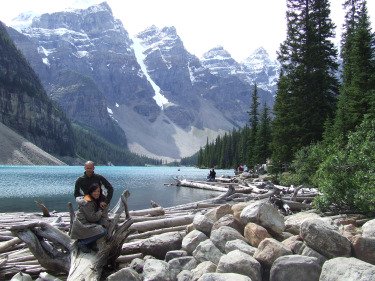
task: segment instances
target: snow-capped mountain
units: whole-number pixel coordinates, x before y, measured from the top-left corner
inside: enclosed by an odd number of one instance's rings
[[[174,27],[159,28],[152,26],[140,33],[134,38],[130,38],[122,23],[113,17],[111,9],[106,2],[86,9],[52,13],[34,17],[31,22],[29,16],[25,17],[25,23],[19,18],[16,26],[19,32],[11,28],[7,29],[17,46],[23,53],[39,76],[48,94],[61,105],[70,118],[89,127],[111,142],[122,145],[127,145],[133,151],[144,155],[174,159],[191,155],[206,143],[207,137],[211,140],[223,133],[245,125],[248,120],[252,83],[262,76],[272,73],[272,63],[267,62],[268,68],[257,68],[257,74],[251,72],[252,60],[248,59],[246,65],[238,63],[222,48],[216,48],[207,52],[201,60],[186,50],[182,41]],[[260,98],[272,106],[273,100],[271,91],[260,90]]]
[[[205,53],[201,59],[202,65],[209,69],[212,74],[217,75],[223,77],[227,77],[231,75],[237,75],[242,73],[241,65],[234,60],[231,56],[230,53],[225,50],[221,45],[212,49]]]
[[[259,88],[270,92],[274,95],[275,93],[279,76],[280,65],[277,60],[272,60],[267,52],[264,48],[258,48],[254,53],[249,56],[242,64],[242,68],[247,77],[248,82],[252,84],[256,82]]]

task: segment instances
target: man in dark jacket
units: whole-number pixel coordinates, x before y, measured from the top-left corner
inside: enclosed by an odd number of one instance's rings
[[[87,195],[91,185],[96,182],[101,188],[101,192],[99,200],[101,209],[109,205],[112,198],[113,192],[113,188],[111,184],[102,176],[94,173],[95,166],[93,161],[87,161],[84,166],[85,171],[83,175],[76,180],[74,194],[75,197],[81,197],[79,196]],[[102,195],[102,185],[107,189],[107,196]]]

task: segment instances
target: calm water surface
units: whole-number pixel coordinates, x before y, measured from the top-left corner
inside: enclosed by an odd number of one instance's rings
[[[21,211],[30,212],[39,211],[35,201],[43,202],[50,211],[67,211],[67,203],[71,201],[76,209],[75,200],[73,194],[75,181],[84,171],[83,166],[0,166],[0,212],[16,212]],[[190,167],[162,167],[96,166],[95,172],[104,176],[114,186],[114,194],[112,199],[111,206],[113,207],[124,189],[128,189],[131,195],[128,201],[130,210],[136,210],[150,207],[150,201],[152,200],[165,207],[182,204],[205,199],[216,196],[221,193],[183,187],[168,186],[168,184],[174,183],[173,177],[187,178],[197,180],[204,180],[209,171]],[[233,170],[217,170],[217,176],[226,175],[234,176]]]

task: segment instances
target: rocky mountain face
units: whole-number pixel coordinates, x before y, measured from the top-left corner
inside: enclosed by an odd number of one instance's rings
[[[13,43],[6,30],[5,26],[0,21],[0,122],[12,129],[39,147],[52,154],[61,156],[66,155],[73,155],[74,151],[72,130],[69,122],[60,108],[53,103],[48,97],[38,77],[25,59]]]
[[[258,84],[258,91],[261,103],[265,102],[272,107],[274,91],[272,77],[277,74],[277,66],[267,59],[267,54],[260,51],[243,63],[238,63],[221,47],[208,51],[201,60],[188,52],[174,27],[159,28],[152,26],[131,39],[122,24],[114,18],[108,4],[103,3],[84,10],[68,11],[42,15],[33,19],[31,24],[18,29],[8,29],[13,40],[38,74],[50,97],[59,103],[71,119],[92,129],[112,143],[128,147],[133,151],[147,156],[174,159],[191,155],[206,143],[207,137],[211,140],[223,133],[245,125],[248,121],[248,112],[254,81]]]

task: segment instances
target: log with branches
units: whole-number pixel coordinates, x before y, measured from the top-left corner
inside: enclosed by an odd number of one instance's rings
[[[98,240],[99,252],[84,253],[78,249],[75,242],[73,244],[68,234],[60,230],[56,227],[46,222],[34,222],[13,226],[10,229],[13,235],[24,242],[42,267],[51,272],[59,274],[61,273],[68,274],[67,280],[100,280],[106,269],[112,268],[116,260],[121,253],[121,249],[124,242],[127,237],[131,232],[129,229],[133,222],[129,215],[127,204],[127,199],[130,193],[126,190],[121,196],[120,201],[122,206],[111,220],[107,236]],[[122,211],[125,211],[125,220],[122,224],[118,225],[119,218]]]

